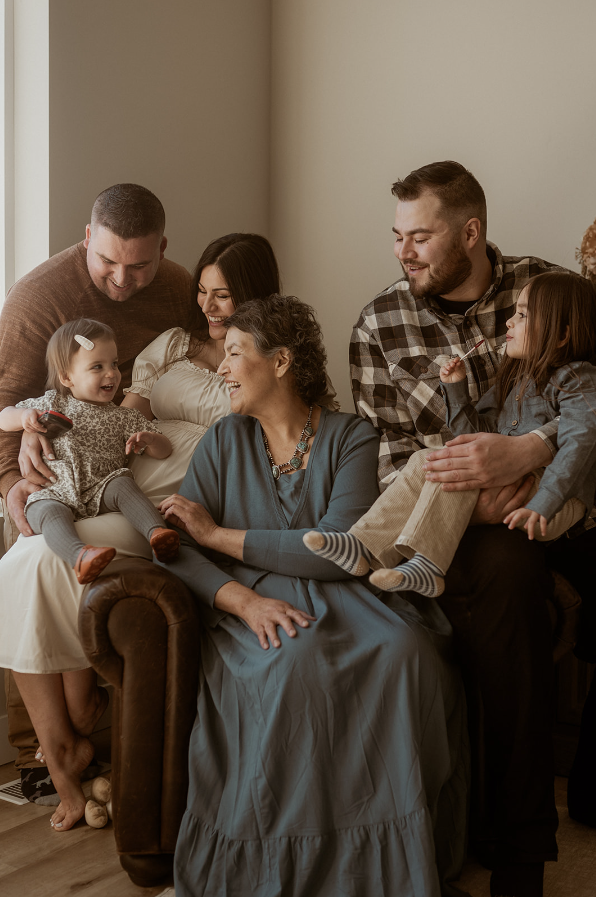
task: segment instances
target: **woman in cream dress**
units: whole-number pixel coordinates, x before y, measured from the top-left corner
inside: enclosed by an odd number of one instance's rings
[[[135,365],[132,385],[123,403],[141,410],[149,420],[155,418],[174,446],[172,456],[162,461],[138,455],[130,462],[136,481],[155,505],[177,491],[198,442],[212,424],[229,413],[231,407],[224,381],[215,373],[224,355],[225,331],[221,324],[242,302],[280,290],[277,264],[268,240],[253,234],[231,234],[211,242],[201,257],[195,271],[192,294],[198,302],[197,328],[191,334],[178,328],[163,333],[140,354]],[[78,637],[78,611],[84,587],[78,584],[74,571],[48,548],[42,536],[20,537],[0,562],[0,665],[19,674],[65,674],[90,667]],[[75,526],[85,543],[116,546],[118,557],[152,557],[149,545],[120,514],[111,513],[79,521]],[[72,795],[67,802],[61,791],[62,802],[51,821],[61,832],[70,828],[85,811],[78,770],[73,773]],[[48,743],[37,724],[37,734],[41,744]],[[63,718],[64,705],[49,717]],[[52,763],[48,757],[48,768],[52,774]]]

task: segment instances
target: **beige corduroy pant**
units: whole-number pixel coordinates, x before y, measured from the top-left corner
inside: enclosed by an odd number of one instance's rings
[[[440,485],[426,480],[423,465],[430,450],[422,450],[413,454],[395,479],[381,495],[368,512],[349,530],[373,555],[372,568],[394,568],[404,559],[419,553],[434,563],[443,573],[447,572],[477,502],[479,490],[459,492],[444,492]],[[535,538],[540,541],[549,541],[558,537],[584,516],[586,507],[577,499],[572,497],[548,523],[546,537],[535,531]],[[535,480],[528,501],[536,494],[544,468],[533,472]]]

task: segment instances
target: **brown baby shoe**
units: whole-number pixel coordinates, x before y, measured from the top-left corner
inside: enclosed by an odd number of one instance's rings
[[[77,558],[74,568],[79,584],[87,584],[95,580],[101,572],[110,562],[114,557],[116,553],[116,549],[112,547],[95,547],[87,544],[80,552]]]
[[[156,528],[150,538],[150,546],[157,559],[162,562],[167,562],[173,560],[178,556],[180,540],[178,533],[174,530],[167,528]]]

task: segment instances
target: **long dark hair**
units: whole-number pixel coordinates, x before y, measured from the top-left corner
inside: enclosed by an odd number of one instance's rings
[[[235,307],[253,299],[260,299],[282,292],[277,262],[271,245],[265,237],[251,233],[232,233],[211,241],[202,254],[193,272],[191,291],[192,315],[192,328],[200,343],[209,337],[208,321],[197,305],[198,289],[203,269],[209,265],[216,265],[224,278]]]
[[[498,406],[502,409],[508,394],[514,387],[522,396],[530,381],[534,381],[538,394],[542,394],[547,384],[557,369],[573,361],[593,361],[596,354],[596,291],[589,280],[576,274],[558,271],[549,271],[532,278],[527,285],[527,316],[526,335],[527,357],[523,359],[516,359],[505,356],[497,374],[496,382]]]

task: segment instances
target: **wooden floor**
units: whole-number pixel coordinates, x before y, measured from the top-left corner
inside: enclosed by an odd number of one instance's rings
[[[121,867],[116,853],[112,825],[98,831],[80,823],[71,832],[60,834],[52,831],[49,825],[52,809],[29,805],[19,806],[0,800],[0,897],[61,897],[68,894],[89,897],[174,897],[173,889],[161,887],[146,889],[133,885]],[[569,819],[566,808],[566,779],[557,779],[557,802],[560,818],[559,838],[560,862],[547,864],[545,879],[545,897],[596,897],[596,830],[578,824]],[[489,897],[489,872],[470,860],[466,865],[458,886],[472,897]],[[0,785],[17,778],[13,764],[0,767]]]
[[[60,834],[51,830],[49,823],[54,808],[38,807],[33,803],[18,806],[0,799],[0,897],[61,897],[80,894],[86,897],[155,897],[164,893],[165,886],[145,889],[134,886],[121,866],[117,855],[111,823],[99,830],[90,828],[82,821],[71,831]],[[19,777],[12,763],[0,767],[0,786]],[[109,729],[93,737],[98,758],[102,759],[102,734],[109,735]],[[90,783],[83,783],[84,791],[89,792]]]
[[[39,808],[32,804],[18,806],[0,800],[0,894],[4,897],[58,897],[58,895],[83,894],[87,897],[156,897],[164,892],[164,886],[147,889],[134,886],[121,866],[117,856],[111,824],[100,830],[93,829],[83,823],[68,833],[59,834],[52,831],[49,824],[52,808]],[[15,778],[14,766],[0,767],[0,785]]]

